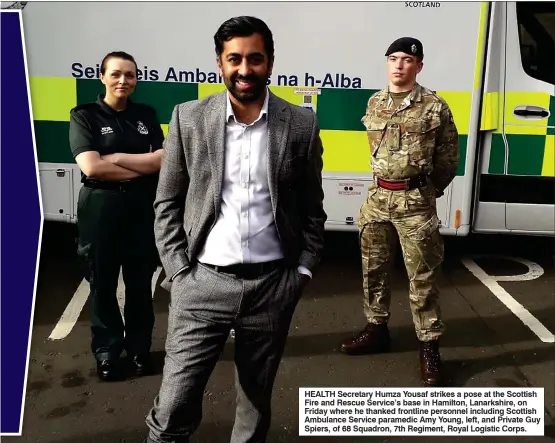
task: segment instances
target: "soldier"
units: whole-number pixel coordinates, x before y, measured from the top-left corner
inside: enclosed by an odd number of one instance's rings
[[[456,174],[459,157],[458,134],[450,109],[444,100],[431,91],[417,83],[416,76],[423,68],[423,48],[421,42],[413,38],[405,37],[394,41],[385,53],[390,86],[370,97],[362,122],[367,129],[374,179],[368,190],[367,200],[361,207],[358,221],[363,268],[364,311],[368,324],[359,334],[341,344],[341,350],[349,355],[389,351],[390,339],[387,325],[390,315],[390,293],[388,273],[392,260],[395,232],[399,237],[410,285],[410,306],[417,337],[420,344],[420,362],[422,382],[432,387],[439,383],[441,360],[439,350],[439,339],[445,328],[441,318],[436,281],[444,253],[443,239],[439,231],[439,222],[436,212],[436,198],[441,196]]]

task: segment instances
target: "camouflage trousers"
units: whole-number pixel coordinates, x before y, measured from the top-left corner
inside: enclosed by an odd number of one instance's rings
[[[423,341],[437,339],[444,332],[445,327],[441,319],[441,311],[438,298],[439,292],[436,281],[444,255],[444,241],[439,231],[439,222],[436,212],[435,191],[432,186],[406,191],[389,191],[371,184],[369,188],[367,200],[361,207],[358,221],[363,270],[364,312],[369,323],[385,323],[389,320],[391,296],[389,278],[389,272],[395,249],[397,235],[400,241],[409,282],[409,297],[412,316],[417,338]]]

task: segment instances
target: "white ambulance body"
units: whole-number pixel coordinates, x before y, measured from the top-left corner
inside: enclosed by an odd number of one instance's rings
[[[225,90],[216,68],[213,35],[222,22],[235,15],[252,15],[266,20],[275,38],[275,64],[270,90],[293,103],[312,108],[318,115],[324,147],[324,188],[328,230],[355,230],[358,211],[366,196],[367,187],[372,179],[366,134],[360,121],[369,97],[387,84],[384,51],[395,38],[412,35],[424,42],[424,68],[417,81],[443,97],[451,107],[460,135],[461,158],[457,176],[437,205],[443,234],[463,236],[473,232],[555,235],[554,174],[555,152],[555,11],[554,2],[375,2],[286,2],[104,3],[30,2],[22,10],[45,219],[75,223],[80,174],[70,152],[68,140],[69,110],[77,104],[94,100],[103,89],[98,79],[98,65],[106,53],[121,49],[134,55],[142,72],[134,98],[155,106],[166,133],[173,105]]]

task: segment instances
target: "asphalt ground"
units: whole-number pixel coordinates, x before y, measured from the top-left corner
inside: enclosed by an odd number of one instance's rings
[[[391,334],[393,343],[391,353],[371,356],[346,356],[338,352],[339,343],[364,326],[361,292],[361,272],[356,233],[328,233],[324,261],[297,307],[289,339],[274,389],[273,419],[268,442],[429,442],[471,442],[475,441],[532,442],[555,441],[555,385],[554,344],[542,341],[542,334],[555,334],[554,239],[495,235],[446,238],[446,257],[440,282],[442,312],[448,329],[441,341],[447,387],[543,387],[545,391],[545,437],[538,437],[400,437],[299,437],[299,387],[420,387],[417,344],[408,303],[408,282],[400,254],[393,269]],[[3,437],[2,442],[37,443],[141,443],[147,432],[144,419],[159,388],[163,363],[169,294],[159,286],[163,272],[158,277],[154,298],[156,320],[153,348],[156,373],[150,376],[110,383],[100,382],[96,377],[94,360],[89,349],[89,304],[82,295],[85,289],[75,255],[75,226],[46,222],[44,228],[26,394],[22,437]],[[235,401],[233,374],[233,342],[231,338],[206,388],[203,421],[193,441],[199,443],[228,442],[233,424]],[[477,269],[489,275],[507,277],[489,280],[490,289],[475,273]],[[84,303],[75,303],[80,296]],[[61,317],[65,323],[60,330]]]

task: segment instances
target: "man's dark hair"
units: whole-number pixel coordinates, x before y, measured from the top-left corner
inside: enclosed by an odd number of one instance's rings
[[[109,53],[103,58],[103,59],[101,63],[101,72],[104,76],[106,69],[106,65],[109,59],[114,58],[118,58],[129,61],[133,62],[135,66],[135,70],[137,74],[138,67],[137,69],[137,64],[133,56],[125,52],[121,51],[114,51]]]
[[[219,57],[223,51],[224,43],[235,37],[247,37],[257,33],[261,34],[263,38],[265,50],[271,63],[274,57],[274,45],[272,33],[264,21],[255,17],[247,16],[241,16],[229,19],[222,24],[214,36],[215,49],[218,57]]]

